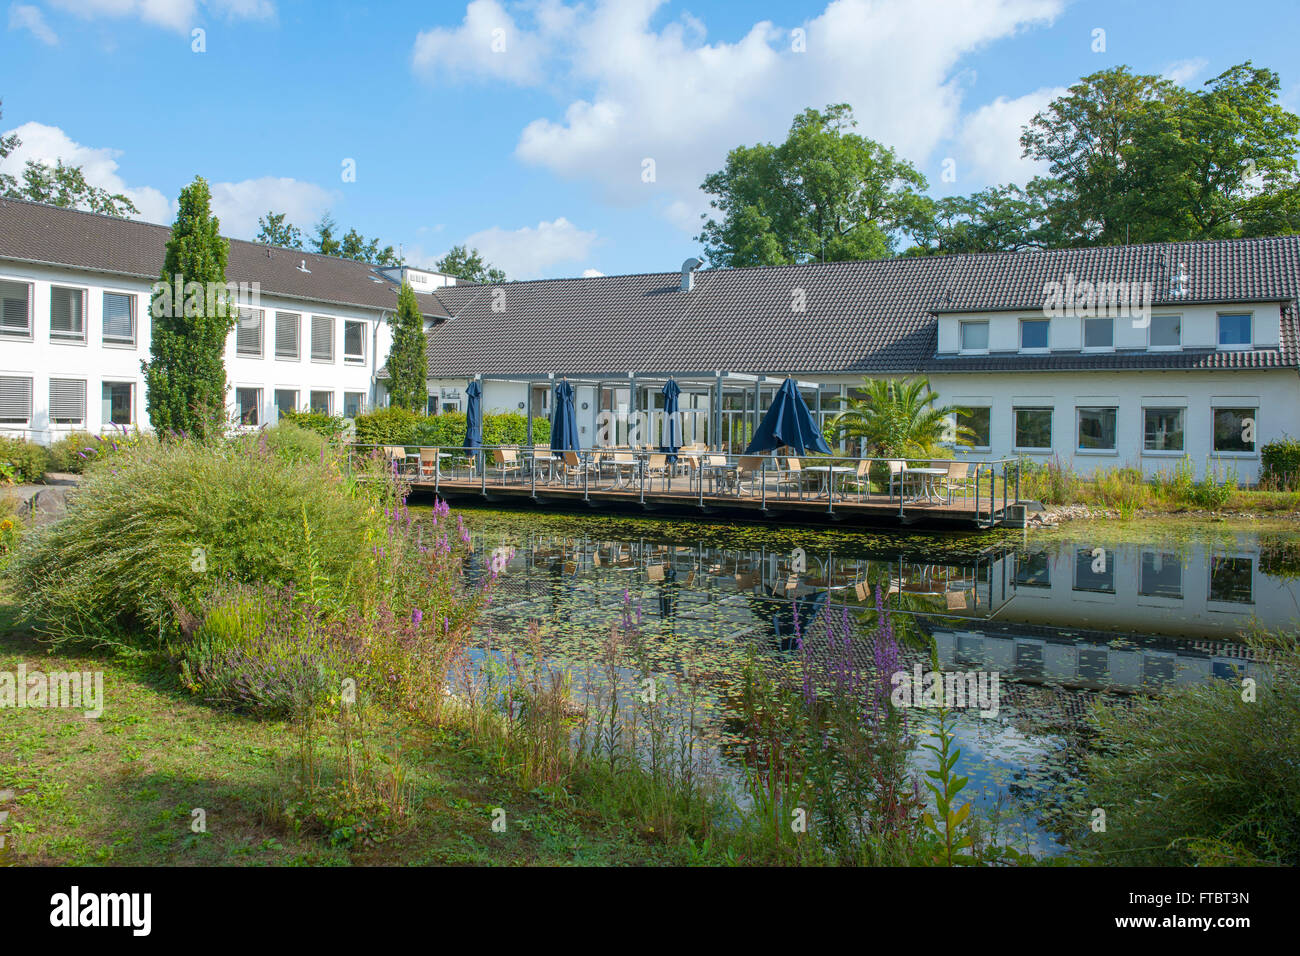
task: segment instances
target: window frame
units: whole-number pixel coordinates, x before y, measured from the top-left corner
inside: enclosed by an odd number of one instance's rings
[[[32,341],[34,337],[34,305],[35,283],[29,280],[11,279],[0,277],[0,282],[20,286],[25,286],[27,290],[26,301],[26,328],[25,332],[12,331],[0,324],[0,340],[9,340]],[[4,308],[0,305],[0,311]]]
[[[1259,427],[1259,405],[1243,405],[1211,404],[1210,413],[1210,451],[1212,457],[1221,458],[1254,459],[1259,457],[1261,445]],[[1217,446],[1217,414],[1222,411],[1247,411],[1251,412],[1250,418],[1254,421],[1255,433],[1252,449],[1248,451],[1226,450],[1220,450]]]
[[[291,410],[295,412],[299,411],[299,398],[300,390],[295,388],[283,388],[277,387],[272,389],[272,407],[275,411],[277,423],[284,417],[284,411],[279,404],[279,397],[282,393],[292,395]]]
[[[309,343],[309,351],[312,363],[336,365],[335,330],[336,318],[331,316],[311,314],[311,339]],[[321,358],[316,355],[316,342],[315,327],[318,319],[328,323],[330,353],[328,358]]]
[[[1026,354],[1045,354],[1050,353],[1051,349],[1050,335],[1051,331],[1051,318],[1038,317],[1036,318],[1020,318],[1019,323],[1019,351]],[[1041,325],[1046,326],[1045,345],[1041,347],[1027,347],[1024,343],[1024,333],[1027,324]]]
[[[1076,430],[1075,453],[1086,455],[1100,455],[1113,456],[1118,454],[1118,447],[1119,407],[1115,405],[1089,405],[1075,407],[1076,415]],[[1082,416],[1084,412],[1107,412],[1111,412],[1114,444],[1108,448],[1085,448],[1082,444],[1083,431],[1082,426]]]
[[[1222,351],[1245,351],[1254,349],[1254,336],[1255,328],[1253,311],[1242,312],[1238,311],[1227,312],[1221,311],[1216,313],[1216,349]],[[1248,341],[1240,344],[1224,344],[1222,331],[1224,317],[1243,317],[1247,319],[1248,325]]]
[[[52,344],[87,346],[88,342],[88,324],[87,311],[89,292],[88,287],[74,286],[51,283],[50,288],[49,339]],[[79,293],[81,297],[81,310],[82,328],[79,336],[63,333],[56,333],[54,326],[54,296],[56,291],[75,292]]]
[[[1181,313],[1166,313],[1158,315],[1152,314],[1147,331],[1147,351],[1166,352],[1181,351],[1183,347],[1183,334],[1184,318]],[[1152,338],[1157,319],[1176,319],[1178,323],[1178,342],[1174,345],[1158,345],[1153,343]]]
[[[302,360],[301,338],[303,313],[281,310],[274,310],[275,322],[275,339],[273,349],[273,359],[277,361],[298,362]],[[292,355],[282,353],[280,343],[280,316],[293,316],[295,329],[295,347]]]
[[[343,350],[343,364],[348,365],[366,365],[366,323],[360,320],[344,319],[342,340]],[[354,325],[360,327],[361,352],[357,353],[347,353],[347,339],[348,327]]]
[[[262,386],[244,386],[238,385],[234,388],[236,412],[239,426],[244,427],[257,428],[262,426],[262,410],[263,390]],[[241,399],[241,393],[251,392],[255,395],[254,413],[257,420],[250,422],[245,420],[244,408]]]
[[[1113,316],[1087,316],[1082,319],[1081,338],[1081,351],[1089,353],[1102,353],[1115,351],[1115,320]],[[1110,344],[1103,346],[1091,346],[1087,344],[1089,324],[1099,322],[1109,323],[1110,333]]]
[[[1258,562],[1252,554],[1228,551],[1226,552],[1210,553],[1206,568],[1207,580],[1207,606],[1215,606],[1215,610],[1231,608],[1235,611],[1245,607],[1254,607],[1256,603],[1256,594],[1254,586],[1254,578]],[[1248,568],[1250,593],[1248,601],[1233,601],[1215,597],[1214,587],[1215,565],[1216,561],[1246,562]]]
[[[1142,455],[1151,456],[1164,456],[1181,457],[1186,454],[1188,409],[1187,405],[1143,405],[1141,411]],[[1148,412],[1170,412],[1173,411],[1180,413],[1181,419],[1182,449],[1156,449],[1148,447],[1147,441],[1148,429],[1147,416]]]
[[[105,288],[101,290],[101,332],[100,339],[103,347],[110,348],[133,350],[137,347],[138,339],[138,317],[137,304],[138,296],[134,293]],[[129,339],[110,338],[107,333],[105,320],[106,312],[105,305],[109,296],[117,296],[127,299],[129,307],[131,334]]]
[[[136,384],[134,380],[101,379],[101,426],[133,426],[137,424],[135,409]],[[112,401],[109,397],[109,415],[103,415],[104,390],[115,386],[124,386],[129,389],[128,412],[128,422],[112,422]]]
[[[1054,414],[1055,410],[1054,406],[1031,405],[1018,406],[1012,406],[1012,446],[1015,451],[1022,451],[1028,453],[1050,453],[1053,447],[1054,433]],[[1022,411],[1029,412],[1048,412],[1048,444],[1044,446],[1028,446],[1019,444],[1020,431],[1019,426],[1019,415]]]
[[[345,418],[354,418],[358,415],[362,415],[366,413],[366,403],[367,395],[365,391],[349,390],[345,390],[342,394],[342,416]],[[348,396],[358,396],[358,409],[356,415],[348,415]]]
[[[88,380],[83,378],[68,378],[51,376],[47,381],[48,399],[47,407],[49,423],[51,428],[58,427],[80,428],[84,430],[88,427]],[[81,415],[79,419],[56,419],[54,413],[54,391],[56,383],[81,384]]]
[[[26,382],[26,417],[22,419],[9,419],[0,417],[0,426],[12,428],[31,428],[34,416],[34,376],[10,375],[0,375],[0,379],[10,380],[21,383]]]
[[[333,417],[334,411],[334,393],[333,389],[324,389],[308,388],[308,402],[307,407],[309,412],[315,413],[314,402],[313,396],[317,394],[323,394],[328,397],[325,411],[322,413]]]
[[[259,359],[264,359],[266,354],[265,342],[266,334],[266,309],[244,306],[238,306],[235,333],[236,341],[236,347],[235,352],[236,358]],[[243,329],[244,317],[245,313],[258,315],[257,344],[257,352],[245,351],[240,344],[240,334]]]
[[[972,355],[984,355],[989,353],[989,347],[991,327],[988,319],[982,320],[959,320],[959,327],[958,350],[959,354]],[[967,348],[965,342],[965,331],[968,326],[983,326],[985,331],[985,344],[983,348]]]
[[[991,405],[983,404],[978,405],[964,405],[963,407],[972,412],[982,410],[987,413],[987,434],[988,442],[983,444],[977,443],[970,446],[973,450],[986,450],[991,448],[992,422],[992,413],[993,409]],[[955,426],[961,427],[961,415],[954,415],[953,421]]]

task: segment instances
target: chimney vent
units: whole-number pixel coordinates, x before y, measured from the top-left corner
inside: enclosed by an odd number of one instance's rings
[[[686,292],[692,291],[694,287],[694,271],[702,265],[702,260],[693,257],[685,260],[681,267],[681,291]]]

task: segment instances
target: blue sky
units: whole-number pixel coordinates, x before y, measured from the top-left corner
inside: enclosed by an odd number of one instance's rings
[[[882,0],[707,2],[556,0],[359,4],[287,0],[27,0],[0,7],[0,130],[17,130],[25,143],[8,168],[28,157],[82,163],[93,182],[131,195],[147,219],[170,222],[176,192],[197,173],[210,180],[226,234],[250,239],[267,209],[286,212],[304,231],[328,208],[339,222],[401,247],[413,263],[430,264],[452,244],[469,241],[516,278],[672,270],[700,248],[693,240],[706,200],[697,187],[736,144],[781,140],[796,110],[845,100],[855,106],[860,132],[894,147],[926,174],[936,195],[1026,179],[1036,171],[1019,158],[1018,131],[1026,119],[1079,76],[1123,63],[1195,86],[1245,58],[1280,72],[1285,104],[1300,112],[1300,77],[1293,64],[1300,9],[1292,0],[1145,2],[1094,0]],[[957,180],[942,182],[943,160],[952,159]],[[342,180],[346,160],[356,161],[355,183]],[[202,29],[205,52],[194,52],[194,29]],[[652,182],[643,174],[646,159],[655,161]]]

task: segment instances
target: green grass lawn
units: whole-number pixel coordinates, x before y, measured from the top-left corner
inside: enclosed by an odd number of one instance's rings
[[[569,798],[522,791],[464,738],[456,734],[427,731],[381,715],[371,722],[370,742],[389,761],[401,762],[412,790],[410,822],[373,846],[336,847],[326,833],[296,833],[267,813],[298,743],[292,725],[224,712],[191,700],[158,665],[109,653],[49,652],[30,637],[15,631],[13,607],[0,605],[0,671],[14,672],[21,660],[30,671],[103,671],[105,713],[97,720],[86,719],[78,709],[30,708],[0,711],[0,791],[15,791],[6,826],[7,844],[0,863],[47,865],[346,865],[350,864],[611,865],[671,863],[666,846],[576,807]],[[206,812],[206,833],[191,832],[191,811],[199,807]],[[506,832],[492,831],[492,810],[506,809]]]

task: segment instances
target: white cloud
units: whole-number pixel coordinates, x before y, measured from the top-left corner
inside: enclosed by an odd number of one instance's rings
[[[598,270],[590,268],[582,270],[581,277],[586,278],[604,277],[606,274]]]
[[[74,141],[60,128],[29,121],[11,132],[18,134],[21,144],[1,165],[4,171],[19,177],[28,159],[53,165],[60,160],[69,165],[81,166],[87,182],[113,193],[122,193],[132,200],[140,211],[139,219],[164,224],[172,219],[171,204],[159,190],[146,186],[129,187],[119,174],[117,158],[123,154],[121,150],[85,146]]]
[[[273,0],[50,0],[51,5],[88,19],[106,17],[117,18],[134,17],[151,24],[181,32],[189,32],[200,20],[200,6],[212,14],[229,20],[244,19],[260,20],[274,18],[276,10]]]
[[[30,122],[10,131],[18,134],[21,144],[0,166],[3,171],[19,176],[29,158],[52,165],[61,160],[68,165],[80,166],[88,184],[126,195],[139,209],[138,219],[170,226],[175,214],[175,204],[161,191],[153,187],[128,185],[119,172],[121,150],[86,146],[75,142],[61,128]],[[289,222],[304,228],[315,222],[337,199],[337,195],[322,187],[290,178],[265,177],[239,182],[211,182],[212,208],[220,220],[223,235],[251,239],[258,232],[257,219],[271,210],[285,213]]]
[[[511,279],[528,279],[541,277],[551,272],[555,266],[578,262],[589,257],[589,253],[598,240],[596,232],[582,230],[562,216],[552,221],[542,221],[535,227],[524,227],[512,230],[494,227],[474,233],[466,238],[463,244],[472,249],[477,249],[488,263],[504,270]]]
[[[847,101],[855,107],[860,133],[892,146],[903,156],[924,167],[938,143],[951,139],[959,128],[963,83],[955,72],[963,56],[1035,25],[1050,23],[1064,8],[1066,0],[832,0],[818,16],[799,24],[754,23],[736,42],[706,42],[705,24],[686,15],[655,29],[650,25],[664,0],[598,0],[590,7],[543,0],[528,24],[520,25],[494,0],[474,0],[459,31],[433,30],[419,35],[415,55],[417,70],[445,79],[494,79],[574,91],[559,117],[537,117],[522,130],[516,149],[518,158],[572,180],[590,182],[611,201],[628,204],[655,202],[661,215],[688,232],[697,231],[703,203],[697,188],[707,173],[723,166],[727,150],[741,143],[782,140],[793,116],[805,107]],[[520,60],[507,66],[483,52],[482,28],[502,20]],[[807,52],[794,52],[791,28],[804,30]],[[655,160],[654,182],[642,181],[643,159]]]
[[[222,233],[227,236],[252,239],[258,232],[258,219],[271,211],[285,214],[287,221],[306,231],[338,199],[337,195],[318,185],[284,177],[264,177],[235,183],[225,182],[211,183],[212,209],[220,220]]]
[[[40,8],[34,6],[14,3],[10,6],[8,25],[9,30],[27,30],[40,41],[48,45],[57,45],[59,41],[58,37],[45,20],[43,13]]]
[[[1162,73],[1162,77],[1178,85],[1185,86],[1191,81],[1197,78],[1209,65],[1209,60],[1199,57],[1180,60],[1170,64]]]
[[[1036,175],[1046,172],[1046,164],[1023,158],[1019,140],[1023,127],[1052,101],[1068,92],[1063,86],[1040,89],[1016,98],[1000,97],[969,114],[962,123],[955,145],[956,192],[970,192],[963,184],[972,180],[992,184],[1014,183],[1023,186]],[[933,186],[942,186],[937,177],[931,177]]]

